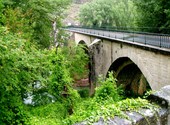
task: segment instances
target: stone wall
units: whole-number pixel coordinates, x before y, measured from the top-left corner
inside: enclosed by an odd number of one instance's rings
[[[148,100],[155,102],[159,105],[160,105],[160,109],[159,107],[158,111],[153,112],[152,110],[148,109],[141,109],[137,112],[133,112],[125,111],[125,115],[126,113],[130,118],[130,120],[120,118],[120,117],[115,116],[114,118],[110,118],[109,120],[104,122],[104,120],[102,118],[97,122],[92,125],[106,125],[104,124],[111,125],[170,125],[170,85],[164,87],[159,91],[158,91],[150,96],[149,96]],[[85,121],[80,123],[74,124],[77,125],[86,125],[86,123]]]
[[[151,95],[149,99],[153,100],[154,101],[158,101],[156,102],[162,105],[168,110],[168,114],[167,123],[166,125],[170,125],[170,85],[167,86],[163,86],[165,87],[161,88],[161,90],[156,92],[155,94]]]

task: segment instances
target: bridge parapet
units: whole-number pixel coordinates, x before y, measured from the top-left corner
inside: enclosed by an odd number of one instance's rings
[[[124,42],[127,42],[133,44],[137,43],[138,44],[142,46],[150,46],[152,49],[152,47],[156,47],[160,49],[161,48],[170,49],[170,34],[164,34],[152,33],[142,32],[130,31],[107,29],[98,28],[92,29],[94,28],[74,27],[69,27],[65,29],[72,32],[75,32],[88,35],[95,36],[112,40],[116,40]]]

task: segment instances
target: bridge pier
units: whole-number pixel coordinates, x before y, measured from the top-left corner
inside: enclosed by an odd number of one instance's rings
[[[101,51],[102,51],[100,42],[94,45],[90,46],[89,45],[89,49],[90,61],[91,65],[90,74],[91,74],[90,77],[90,83],[91,81],[90,86],[90,94],[92,95],[94,92],[94,90],[97,84],[97,79],[100,74],[98,74],[102,71],[98,71],[102,66],[102,59],[100,57]],[[101,61],[98,61],[99,60]]]

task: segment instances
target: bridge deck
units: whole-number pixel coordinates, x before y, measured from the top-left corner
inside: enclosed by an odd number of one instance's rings
[[[78,32],[78,33],[91,35],[100,37],[110,39],[118,40],[123,41],[121,40],[126,41],[133,42],[145,45],[149,45],[155,47],[163,48],[168,49],[170,49],[170,35],[168,34],[159,34],[149,33],[129,32],[126,31],[126,32],[106,30],[94,29],[86,28],[70,27],[66,29],[73,32]]]

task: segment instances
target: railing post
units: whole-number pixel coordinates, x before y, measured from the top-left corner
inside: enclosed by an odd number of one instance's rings
[[[160,37],[160,49],[162,45],[161,44],[161,34]]]
[[[134,41],[134,30],[133,32],[133,43]]]
[[[109,38],[110,36],[110,28],[109,30]]]

